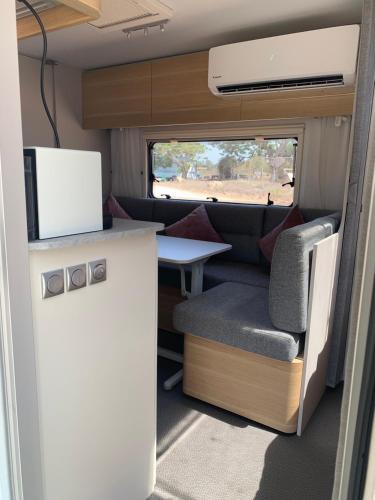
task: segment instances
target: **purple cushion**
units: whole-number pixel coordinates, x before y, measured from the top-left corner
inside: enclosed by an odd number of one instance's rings
[[[103,207],[104,213],[108,213],[110,214],[115,218],[128,219],[132,219],[128,213],[124,210],[115,197],[111,194],[107,199]]]
[[[206,209],[204,205],[200,205],[184,218],[177,222],[169,226],[165,229],[165,233],[169,236],[198,240],[223,243],[224,241],[213,227],[209,219]]]
[[[266,235],[257,242],[265,258],[270,262],[272,261],[272,258],[277,239],[281,232],[287,229],[303,224],[305,222],[301,213],[297,205],[290,210],[285,218],[282,222]]]

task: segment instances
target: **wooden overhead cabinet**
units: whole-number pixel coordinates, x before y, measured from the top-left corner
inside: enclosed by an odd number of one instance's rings
[[[241,98],[224,99],[215,97],[210,91],[207,84],[208,72],[208,51],[152,61],[152,124],[173,124],[190,123],[236,121],[240,120],[241,110]]]
[[[151,63],[147,62],[107,68],[85,72],[83,76],[83,128],[99,129],[129,127],[149,125],[151,121]]]
[[[47,32],[85,23],[98,18],[101,14],[100,8],[101,0],[56,0],[49,9],[44,10],[38,13]],[[33,15],[30,14],[17,20],[17,35],[19,40],[21,40],[36,35],[40,33],[40,28]]]
[[[353,86],[346,86],[346,87],[310,89],[306,90],[299,90],[253,94],[242,97],[241,114],[241,120],[255,120],[283,118],[319,117],[341,115],[351,115],[353,108],[355,90]]]
[[[213,95],[208,88],[208,51],[109,68],[87,71],[83,77],[83,93],[84,97],[83,122],[85,128],[110,128],[133,127],[153,125],[168,125],[223,122],[238,122],[242,120],[258,120],[346,115],[352,115],[355,90],[353,86],[257,93],[248,95],[219,97]]]

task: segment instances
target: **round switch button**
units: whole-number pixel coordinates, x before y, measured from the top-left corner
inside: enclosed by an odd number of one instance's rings
[[[100,281],[104,279],[105,277],[105,268],[103,264],[99,264],[94,268],[93,272],[93,276],[96,281]]]
[[[58,274],[53,274],[48,278],[47,283],[47,289],[49,293],[54,295],[60,293],[63,289],[64,285],[64,281],[62,276]]]
[[[78,288],[84,286],[86,278],[85,273],[82,269],[77,269],[72,273],[71,277],[71,281],[74,286]]]

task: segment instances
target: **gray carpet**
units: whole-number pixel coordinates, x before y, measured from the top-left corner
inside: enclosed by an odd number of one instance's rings
[[[189,500],[330,500],[338,435],[341,389],[328,390],[319,407],[302,437],[281,434],[220,409],[183,395],[181,384],[169,393],[163,390],[161,384],[171,374],[179,368],[178,364],[159,358],[158,375],[158,405],[157,482],[155,491],[150,500],[180,499]]]

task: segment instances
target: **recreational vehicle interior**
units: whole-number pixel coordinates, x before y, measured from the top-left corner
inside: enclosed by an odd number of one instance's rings
[[[375,264],[374,151],[375,3],[371,0],[316,0],[312,2],[262,0],[1,0],[0,56],[4,66],[0,86],[0,263],[1,379],[0,460],[1,498],[8,500],[288,500],[369,499],[375,496],[373,419],[375,389],[373,291]]]

